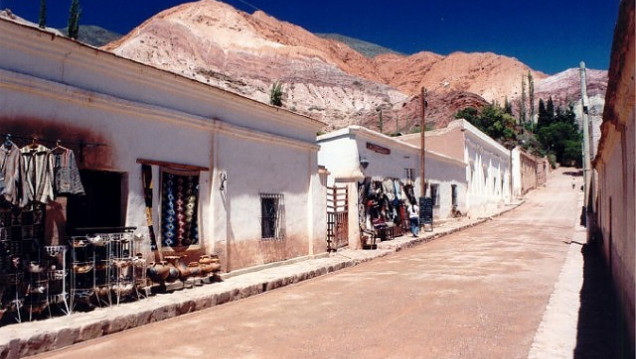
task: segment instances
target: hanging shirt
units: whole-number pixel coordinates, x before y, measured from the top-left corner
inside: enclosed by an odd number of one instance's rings
[[[65,194],[70,194],[77,195],[84,194],[84,188],[80,178],[79,170],[72,150],[61,147],[59,147],[49,152],[53,166],[53,182],[54,192],[56,195]]]
[[[54,199],[53,186],[53,167],[52,158],[49,154],[49,148],[38,144],[34,146],[30,145],[23,147],[20,151],[22,155],[22,178],[25,190],[22,199],[21,205],[24,206],[33,201],[43,203],[47,202]]]
[[[0,176],[2,176],[4,185],[4,189],[0,192],[6,201],[14,205],[18,205],[20,202],[20,194],[23,190],[20,176],[21,166],[20,167],[21,161],[20,150],[14,143],[10,141],[0,147]]]

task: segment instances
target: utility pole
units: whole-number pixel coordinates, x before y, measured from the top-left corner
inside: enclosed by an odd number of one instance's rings
[[[588,102],[586,87],[586,73],[585,64],[582,60],[580,63],[580,71],[582,111],[583,142],[583,157],[584,179],[584,204],[586,219],[586,226],[587,224],[587,215],[589,203],[590,188],[591,170],[589,131]]]
[[[427,101],[426,102],[427,91],[425,87],[421,87],[421,113],[422,111],[420,127],[421,128],[420,149],[420,197],[425,197],[426,191],[426,183],[425,158],[425,140],[426,122],[425,118],[426,113]]]

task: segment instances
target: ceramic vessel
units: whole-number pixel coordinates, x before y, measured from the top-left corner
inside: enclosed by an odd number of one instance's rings
[[[147,270],[147,275],[152,281],[156,282],[160,282],[164,281],[169,277],[170,273],[170,268],[166,261],[160,261],[158,262],[153,262],[149,263]]]
[[[178,278],[182,280],[186,280],[190,275],[190,270],[183,260],[183,256],[165,256],[166,260],[170,263],[177,269],[179,274]]]
[[[190,275],[194,277],[199,277],[203,274],[202,267],[199,262],[190,262],[188,265],[188,267],[190,271]]]

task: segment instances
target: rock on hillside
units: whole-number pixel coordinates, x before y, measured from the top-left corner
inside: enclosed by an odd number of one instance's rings
[[[516,59],[491,53],[470,53],[456,52],[444,57],[426,51],[406,57],[402,57],[394,55],[378,55],[374,60],[385,82],[407,93],[412,94],[418,93],[422,87],[433,89],[447,85],[451,90],[471,92],[480,96],[490,102],[495,101],[503,103],[506,97],[511,97],[521,92],[521,78],[531,72],[536,80],[548,77],[544,74],[533,70]]]
[[[438,127],[451,120],[454,112],[468,103],[480,108],[487,101],[503,101],[506,96],[511,97],[520,92],[521,80],[530,70],[536,80],[546,78],[544,74],[534,71],[516,59],[489,53],[456,53],[446,56],[425,52],[407,56],[396,54],[382,54],[370,59],[340,41],[318,37],[298,26],[278,20],[260,11],[250,14],[237,10],[226,4],[212,0],[204,0],[177,6],[153,16],[121,39],[102,47],[119,55],[226,89],[265,103],[269,102],[270,89],[275,80],[283,83],[283,105],[288,109],[327,122],[328,130],[352,124],[371,125],[377,122],[380,108],[385,115],[404,118],[405,127],[399,126],[403,132],[412,130],[420,111],[416,109],[421,86],[429,88],[431,98],[427,116],[433,127]]]
[[[374,70],[363,56],[340,42],[320,38],[295,25],[277,20],[260,11],[250,15],[217,1],[201,1],[180,5],[156,15],[121,39],[103,48],[123,56],[230,90],[262,102],[268,102],[271,85],[277,80],[283,81],[283,101],[286,108],[329,122],[332,128],[341,127],[359,121],[364,111],[384,103],[395,103],[408,99],[406,95],[397,90],[379,82],[372,81]],[[367,79],[355,75],[367,72]]]
[[[535,96],[537,105],[540,98],[547,102],[548,97],[552,97],[555,105],[566,106],[570,104],[574,105],[574,110],[577,116],[577,120],[581,123],[582,119],[581,87],[580,72],[579,68],[572,68],[536,82],[535,89]],[[605,103],[605,97],[608,81],[608,75],[607,71],[588,69],[586,71],[586,88],[589,101],[588,112],[590,120],[592,124],[592,136],[593,148],[596,149],[600,135],[600,126],[602,122],[602,116]],[[595,156],[595,151],[590,155]]]

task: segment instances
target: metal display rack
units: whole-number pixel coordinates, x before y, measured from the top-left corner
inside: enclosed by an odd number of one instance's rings
[[[132,233],[135,227],[127,227],[108,232],[106,228],[84,229],[85,235],[69,237],[69,241],[72,253],[71,258],[72,267],[70,285],[71,309],[81,304],[89,306],[106,306],[117,305],[126,300],[140,299],[147,296],[146,261],[141,255],[134,255],[139,249],[142,237],[134,237]]]

